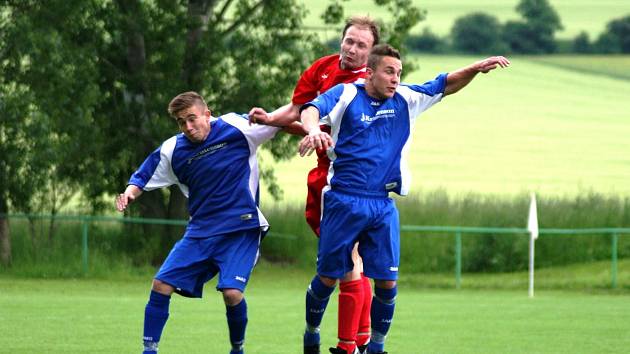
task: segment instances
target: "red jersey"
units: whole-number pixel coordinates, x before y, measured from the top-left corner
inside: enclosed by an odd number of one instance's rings
[[[303,72],[295,88],[291,103],[298,105],[302,105],[312,100],[334,86],[341,83],[351,83],[360,78],[364,78],[366,73],[366,66],[362,66],[358,68],[350,70],[341,69],[339,64],[340,58],[340,54],[335,54],[323,57],[314,62],[310,67]]]
[[[334,86],[341,83],[351,83],[366,77],[366,65],[350,70],[341,69],[339,63],[341,58],[339,54],[334,54],[317,59],[310,67],[303,72],[295,88],[292,99],[292,103],[296,105],[302,105],[316,98],[319,94],[323,93]],[[309,172],[307,183],[308,191],[305,214],[308,223],[316,234],[319,236],[319,227],[321,216],[321,202],[322,190],[327,184],[327,176],[330,162],[324,150],[317,150],[318,166]],[[327,126],[321,130],[331,133]]]

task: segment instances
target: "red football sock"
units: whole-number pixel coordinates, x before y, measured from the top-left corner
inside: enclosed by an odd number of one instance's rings
[[[372,297],[372,289],[370,279],[361,274],[362,278],[361,279],[363,290],[363,305],[361,309],[356,342],[357,346],[361,346],[367,344],[370,338],[371,328],[370,316]]]
[[[359,320],[363,306],[364,299],[363,290],[363,281],[359,278],[358,280],[346,282],[341,282],[339,287],[340,291],[339,296],[338,327],[338,336],[339,340],[338,347],[344,349],[351,354],[356,346],[357,333],[359,328]]]

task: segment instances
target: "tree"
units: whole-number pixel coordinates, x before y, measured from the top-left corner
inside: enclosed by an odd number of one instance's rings
[[[534,54],[543,53],[553,53],[556,49],[556,44],[554,38],[555,31],[563,29],[558,12],[549,4],[548,0],[521,0],[515,10],[524,18],[520,21],[508,21],[504,27],[504,40],[514,52]]]
[[[588,34],[584,31],[582,31],[574,38],[572,47],[574,52],[579,53],[588,53],[592,52],[591,44],[589,38]]]
[[[95,211],[103,207],[97,197],[119,190],[144,157],[177,129],[165,110],[170,98],[185,90],[196,90],[204,95],[215,113],[244,112],[256,103],[272,107],[280,105],[288,94],[287,90],[312,56],[312,38],[300,31],[303,8],[288,0],[230,0],[222,1],[200,0],[180,1],[98,0],[70,1],[52,0],[47,2],[31,1],[9,1],[0,9],[4,16],[0,31],[4,35],[1,55],[3,86],[7,91],[17,87],[23,88],[21,104],[48,121],[63,153],[54,163],[59,174],[80,185]],[[150,192],[138,201],[141,216],[163,218],[184,216],[184,200],[179,192],[170,193]],[[276,157],[287,155],[287,136],[282,136],[269,147]],[[19,122],[25,110],[7,111],[12,122]],[[145,234],[155,240],[154,233],[163,231],[147,227]],[[27,137],[19,139],[16,144],[29,144]],[[142,247],[147,247],[152,242],[143,242]]]
[[[607,24],[605,32],[601,34],[597,41],[597,46],[600,51],[607,53],[630,53],[630,14],[624,17],[612,20]]]
[[[177,129],[173,120],[167,117],[166,107],[170,99],[182,91],[195,90],[204,95],[215,115],[230,112],[247,112],[254,104],[273,109],[284,103],[300,73],[315,56],[320,47],[314,37],[301,30],[305,9],[294,0],[73,0],[50,0],[45,2],[34,0],[6,0],[0,6],[0,71],[2,92],[18,97],[11,104],[20,105],[20,109],[3,108],[3,124],[15,130],[26,115],[49,126],[49,134],[42,134],[42,143],[54,142],[48,171],[63,180],[64,184],[77,186],[95,212],[105,207],[101,197],[121,190],[132,172],[153,149]],[[185,200],[177,190],[148,192],[139,199],[137,209],[142,217],[185,218]],[[418,11],[393,8],[396,3],[411,9],[409,0],[379,1],[396,13],[394,29],[402,31],[391,36],[401,36],[419,16]],[[294,145],[288,135],[282,135],[266,146],[276,159],[294,155]],[[145,226],[145,238],[138,243],[137,249],[156,247],[163,251],[169,248],[154,244],[157,235],[169,232]],[[19,187],[8,190],[2,180],[2,206],[21,198]],[[11,143],[34,153],[39,149],[27,137],[21,136]],[[32,167],[28,161],[6,160],[8,176],[19,166]],[[273,171],[266,167],[261,175],[273,178]],[[170,243],[179,233],[171,237],[161,237],[162,242]],[[24,171],[29,178],[40,171]],[[51,174],[32,178],[50,179]],[[11,156],[21,156],[17,148]]]
[[[451,35],[454,48],[460,51],[477,54],[484,53],[492,53],[503,52],[506,48],[502,41],[501,32],[502,28],[497,18],[488,14],[479,12],[469,14],[456,19],[451,31]]]

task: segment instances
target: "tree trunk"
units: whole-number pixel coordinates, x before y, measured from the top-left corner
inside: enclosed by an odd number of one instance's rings
[[[12,259],[11,243],[8,218],[3,215],[8,212],[8,208],[6,204],[6,200],[2,199],[0,202],[0,264],[7,267],[11,265]]]
[[[198,50],[199,44],[202,38],[204,30],[208,24],[211,11],[216,4],[216,0],[189,0],[188,5],[188,16],[195,21],[196,26],[189,28],[187,35],[186,47],[182,70],[182,80],[190,90],[199,91],[203,84],[200,80],[201,75],[198,75],[200,69],[197,58],[201,54]]]
[[[168,248],[162,247],[162,240],[167,237],[168,233],[167,232],[168,228],[164,225],[146,224],[142,224],[143,234],[143,247],[148,247],[152,249],[151,260],[152,264],[157,265],[161,263],[168,251]],[[164,198],[161,189],[148,192],[144,192],[142,196],[136,201],[139,207],[140,215],[144,218],[156,218],[163,219],[167,217]]]

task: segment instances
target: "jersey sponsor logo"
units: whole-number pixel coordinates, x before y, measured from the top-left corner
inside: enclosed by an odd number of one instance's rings
[[[398,267],[390,267],[389,270],[393,272],[397,272],[398,271]]]
[[[363,113],[361,115],[361,121],[370,123],[379,119],[387,118],[391,118],[395,117],[395,110],[393,109],[383,109],[385,110],[380,110],[376,112],[375,116],[372,117]]]
[[[221,149],[223,149],[229,143],[225,142],[221,142],[223,143],[216,144],[208,147],[202,150],[197,153],[192,157],[187,160],[187,163],[190,164],[194,161],[204,157],[215,153]]]
[[[239,276],[235,276],[235,280],[245,283],[247,282],[247,279],[244,277]]]

